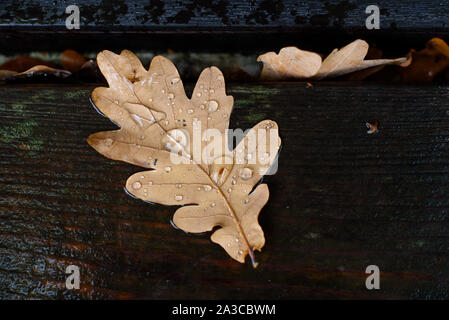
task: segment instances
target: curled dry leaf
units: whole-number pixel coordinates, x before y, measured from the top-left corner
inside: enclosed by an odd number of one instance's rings
[[[245,136],[234,150],[228,150],[227,133],[234,98],[226,95],[224,79],[220,70],[215,67],[206,68],[200,75],[190,100],[186,95],[176,67],[167,59],[161,56],[154,57],[148,71],[144,69],[137,57],[131,51],[123,50],[119,56],[107,50],[98,54],[97,61],[100,69],[109,84],[108,88],[102,87],[94,89],[92,99],[99,111],[119,125],[120,130],[93,133],[87,140],[90,145],[106,157],[127,162],[149,169],[135,174],[127,179],[126,188],[131,194],[146,201],[168,205],[184,205],[174,214],[173,221],[178,228],[191,233],[200,233],[216,229],[211,236],[212,241],[222,246],[232,258],[243,263],[247,254],[251,257],[253,267],[257,266],[253,250],[261,250],[265,242],[264,234],[258,222],[258,214],[270,197],[266,183],[255,186],[275,160],[281,143],[276,122],[268,120],[259,123]],[[205,157],[198,156],[195,134],[199,134],[201,151],[207,149],[208,141],[203,138],[208,129],[215,129],[219,137],[224,137],[220,144],[219,152]],[[250,140],[255,133],[267,135],[265,140]],[[172,159],[175,155],[183,160],[183,164],[175,164]]]
[[[57,69],[42,65],[37,65],[23,72],[15,74],[13,78],[32,78],[42,76],[53,76],[59,78],[65,78],[71,75],[71,72],[67,70]]]
[[[37,65],[42,65],[50,67],[56,67],[50,62],[44,61],[44,60],[27,56],[19,56],[14,59],[10,60],[9,60],[0,65],[0,70],[7,70],[19,72],[23,72]]]
[[[68,70],[73,73],[78,72],[86,62],[85,58],[79,53],[77,51],[70,49],[68,49],[61,53],[61,63],[62,67],[66,70]]]
[[[261,55],[256,59],[263,62],[263,68],[260,76],[262,79],[273,80],[282,80],[294,78],[299,79],[304,79],[309,78],[316,74],[320,68],[322,59],[321,56],[313,52],[301,50],[295,47],[285,47],[280,50],[279,55],[274,52],[269,52]]]
[[[444,70],[449,67],[449,47],[443,39],[433,38],[426,43],[426,47],[422,50],[416,51],[412,49],[410,52],[413,61],[407,68],[401,69],[401,80],[404,82],[429,82],[433,80],[435,76],[439,74]]]
[[[339,76],[365,69],[383,65],[396,64],[404,67],[410,64],[411,60],[410,57],[405,57],[394,59],[384,59],[364,60],[364,59],[368,52],[369,46],[367,42],[359,39],[340,49],[341,50],[336,49],[324,60],[317,74],[313,78],[318,80],[324,78],[330,78]]]
[[[393,64],[405,67],[411,63],[410,57],[406,57],[395,59],[387,59],[363,60],[367,54],[369,46],[366,41],[358,39],[344,47],[340,49],[335,49],[321,62],[318,54],[311,52],[300,50],[294,47],[283,48],[277,56],[272,52],[259,56],[258,59],[264,63],[261,75],[264,79],[275,80],[293,78],[300,79],[309,78],[317,80],[340,76],[357,71],[378,66]]]
[[[16,71],[4,70],[0,70],[0,80],[6,80],[15,76],[17,73]]]

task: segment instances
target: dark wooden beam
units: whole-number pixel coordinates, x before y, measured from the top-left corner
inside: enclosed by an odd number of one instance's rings
[[[65,25],[67,1],[58,0],[52,1],[33,0],[22,2],[3,0],[0,4],[0,44],[3,52],[11,52],[35,50],[62,50],[71,47],[81,51],[92,50],[97,51],[104,48],[119,49],[126,47],[132,49],[158,49],[222,51],[263,50],[278,50],[282,46],[293,45],[326,51],[360,37],[372,42],[383,44],[391,50],[402,47],[402,51],[421,46],[432,36],[448,37],[449,1],[413,0],[400,1],[380,0],[376,1],[381,13],[380,30],[367,30],[365,26],[366,8],[371,2],[356,0],[303,1],[289,0],[240,0],[236,1],[222,0],[165,1],[159,0],[139,0],[132,2],[120,0],[81,0],[76,2],[80,9],[81,24],[79,30],[67,30]]]
[[[229,84],[228,91],[236,100],[230,128],[248,128],[266,117],[278,122],[283,143],[277,174],[266,178],[271,194],[270,202],[262,211],[260,220],[268,241],[262,252],[257,254],[260,266],[254,271],[249,263],[242,265],[232,260],[206,237],[194,237],[173,229],[169,222],[175,208],[148,204],[125,195],[123,188],[127,176],[141,169],[124,163],[109,160],[94,151],[84,140],[90,133],[115,128],[108,120],[98,115],[89,103],[90,87],[38,85],[0,87],[0,122],[0,298],[85,298],[219,299],[374,298],[449,298],[447,271],[449,267],[448,240],[449,148],[448,89],[442,86],[394,86],[379,84],[355,84],[323,82],[309,87],[304,83],[262,84]],[[65,290],[65,268],[72,263],[81,267],[82,290]],[[365,267],[373,263],[381,269],[381,291],[365,289]],[[365,121],[379,121],[379,133],[372,135],[366,133]]]

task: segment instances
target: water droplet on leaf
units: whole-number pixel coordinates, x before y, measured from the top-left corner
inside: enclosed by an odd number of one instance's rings
[[[133,183],[132,187],[136,190],[140,189],[142,185],[141,184],[141,183],[137,181]]]
[[[218,105],[217,101],[213,100],[210,100],[208,103],[208,112],[214,112],[218,109]]]
[[[240,177],[244,180],[247,180],[251,178],[253,174],[253,170],[249,168],[244,168],[240,170],[240,175],[239,173]]]

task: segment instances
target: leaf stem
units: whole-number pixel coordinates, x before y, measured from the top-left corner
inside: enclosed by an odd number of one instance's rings
[[[213,181],[207,173],[206,174],[211,182],[217,189],[220,193],[223,198],[228,209],[236,225],[238,230],[242,237],[246,246],[247,246],[249,255],[254,269],[257,268],[258,264],[259,264],[256,260],[254,252],[249,243],[238,219],[233,209],[230,205],[226,197],[219,186]],[[204,169],[200,167],[204,172]]]

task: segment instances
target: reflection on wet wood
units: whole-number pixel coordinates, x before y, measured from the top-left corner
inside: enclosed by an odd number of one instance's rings
[[[229,85],[228,93],[235,97],[235,108],[231,118],[231,128],[249,128],[262,119],[270,118],[278,122],[283,140],[278,173],[265,179],[270,188],[271,198],[262,212],[260,221],[268,241],[258,257],[261,266],[254,271],[249,263],[242,265],[232,260],[206,237],[195,237],[173,229],[169,222],[175,208],[148,204],[125,195],[123,188],[126,178],[141,168],[103,158],[87,145],[85,139],[90,133],[115,128],[108,120],[98,115],[89,103],[90,87],[12,86],[0,87],[0,298],[49,298],[53,299],[144,298],[152,299],[213,298],[448,298],[448,222],[449,121],[447,111],[448,92],[446,87],[426,87],[317,83],[310,87],[304,83]],[[381,272],[381,290],[368,291],[365,287],[365,268],[371,264],[379,265]],[[65,268],[73,263],[81,268],[81,291],[65,289]],[[379,122],[379,133],[366,134],[365,122]]]

